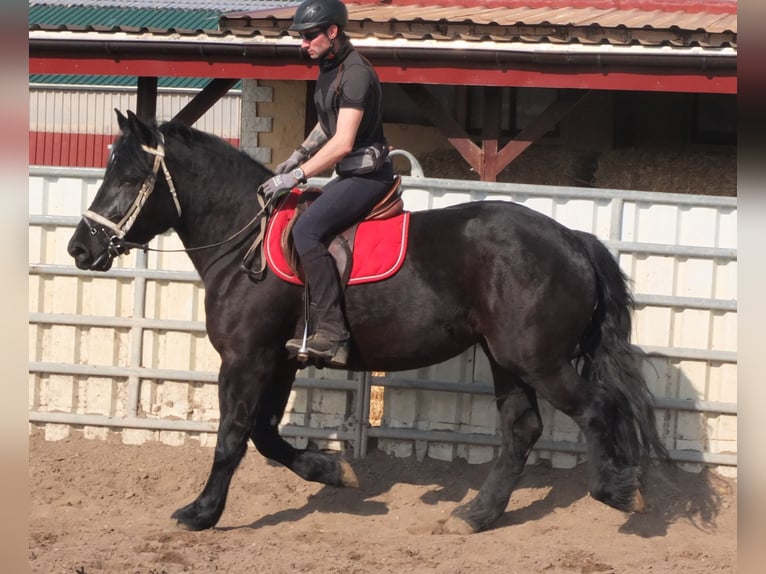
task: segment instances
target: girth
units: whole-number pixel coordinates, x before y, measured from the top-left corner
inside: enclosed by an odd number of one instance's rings
[[[341,285],[345,286],[348,282],[351,272],[353,260],[353,247],[358,225],[363,221],[381,220],[397,216],[402,213],[404,209],[402,197],[401,178],[397,174],[389,191],[370,211],[363,219],[334,237],[328,246],[328,250],[335,260],[341,281]],[[294,215],[285,228],[281,237],[281,245],[286,261],[290,268],[301,281],[305,280],[297,251],[295,249],[292,233],[292,229],[299,218],[311,204],[322,192],[321,188],[311,187],[303,191],[299,198]]]

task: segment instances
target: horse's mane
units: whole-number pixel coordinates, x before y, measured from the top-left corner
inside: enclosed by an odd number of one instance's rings
[[[164,134],[166,138],[171,138],[184,143],[190,147],[194,147],[201,146],[208,149],[212,153],[218,155],[225,155],[232,154],[245,159],[262,170],[269,171],[266,167],[246,153],[221,137],[195,128],[181,122],[170,120],[159,125],[158,129]]]

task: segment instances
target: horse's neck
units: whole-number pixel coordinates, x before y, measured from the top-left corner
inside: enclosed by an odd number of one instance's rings
[[[182,209],[181,219],[175,229],[196,269],[204,277],[205,270],[218,261],[224,264],[239,264],[237,258],[242,259],[260,227],[256,217],[261,209],[253,187],[252,197],[248,197],[248,191],[239,181],[228,181],[223,177],[217,179],[207,178],[201,181],[197,178],[190,176],[185,182],[182,177],[178,184],[178,191]]]

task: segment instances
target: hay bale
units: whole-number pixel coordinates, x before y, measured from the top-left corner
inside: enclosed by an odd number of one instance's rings
[[[602,153],[599,159],[595,180],[596,186],[603,188],[726,196],[736,196],[736,176],[737,172],[736,149],[724,150],[719,152],[705,151],[642,149],[629,149],[613,150]]]
[[[636,148],[604,151],[566,150],[554,145],[532,145],[498,174],[497,181],[526,184],[603,188],[729,196],[736,196],[736,148],[717,151],[661,150]],[[418,159],[426,177],[468,180],[478,181],[478,175],[455,149],[440,149],[422,154]],[[400,173],[408,173],[409,163]]]

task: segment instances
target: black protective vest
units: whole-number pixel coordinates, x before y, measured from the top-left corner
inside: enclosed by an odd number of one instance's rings
[[[319,123],[327,135],[331,138],[336,132],[339,109],[343,107],[350,107],[364,110],[363,116],[354,145],[354,149],[377,143],[385,143],[382,124],[382,92],[379,78],[369,61],[356,51],[348,40],[344,38],[341,47],[333,56],[322,59],[314,93],[314,100]]]

